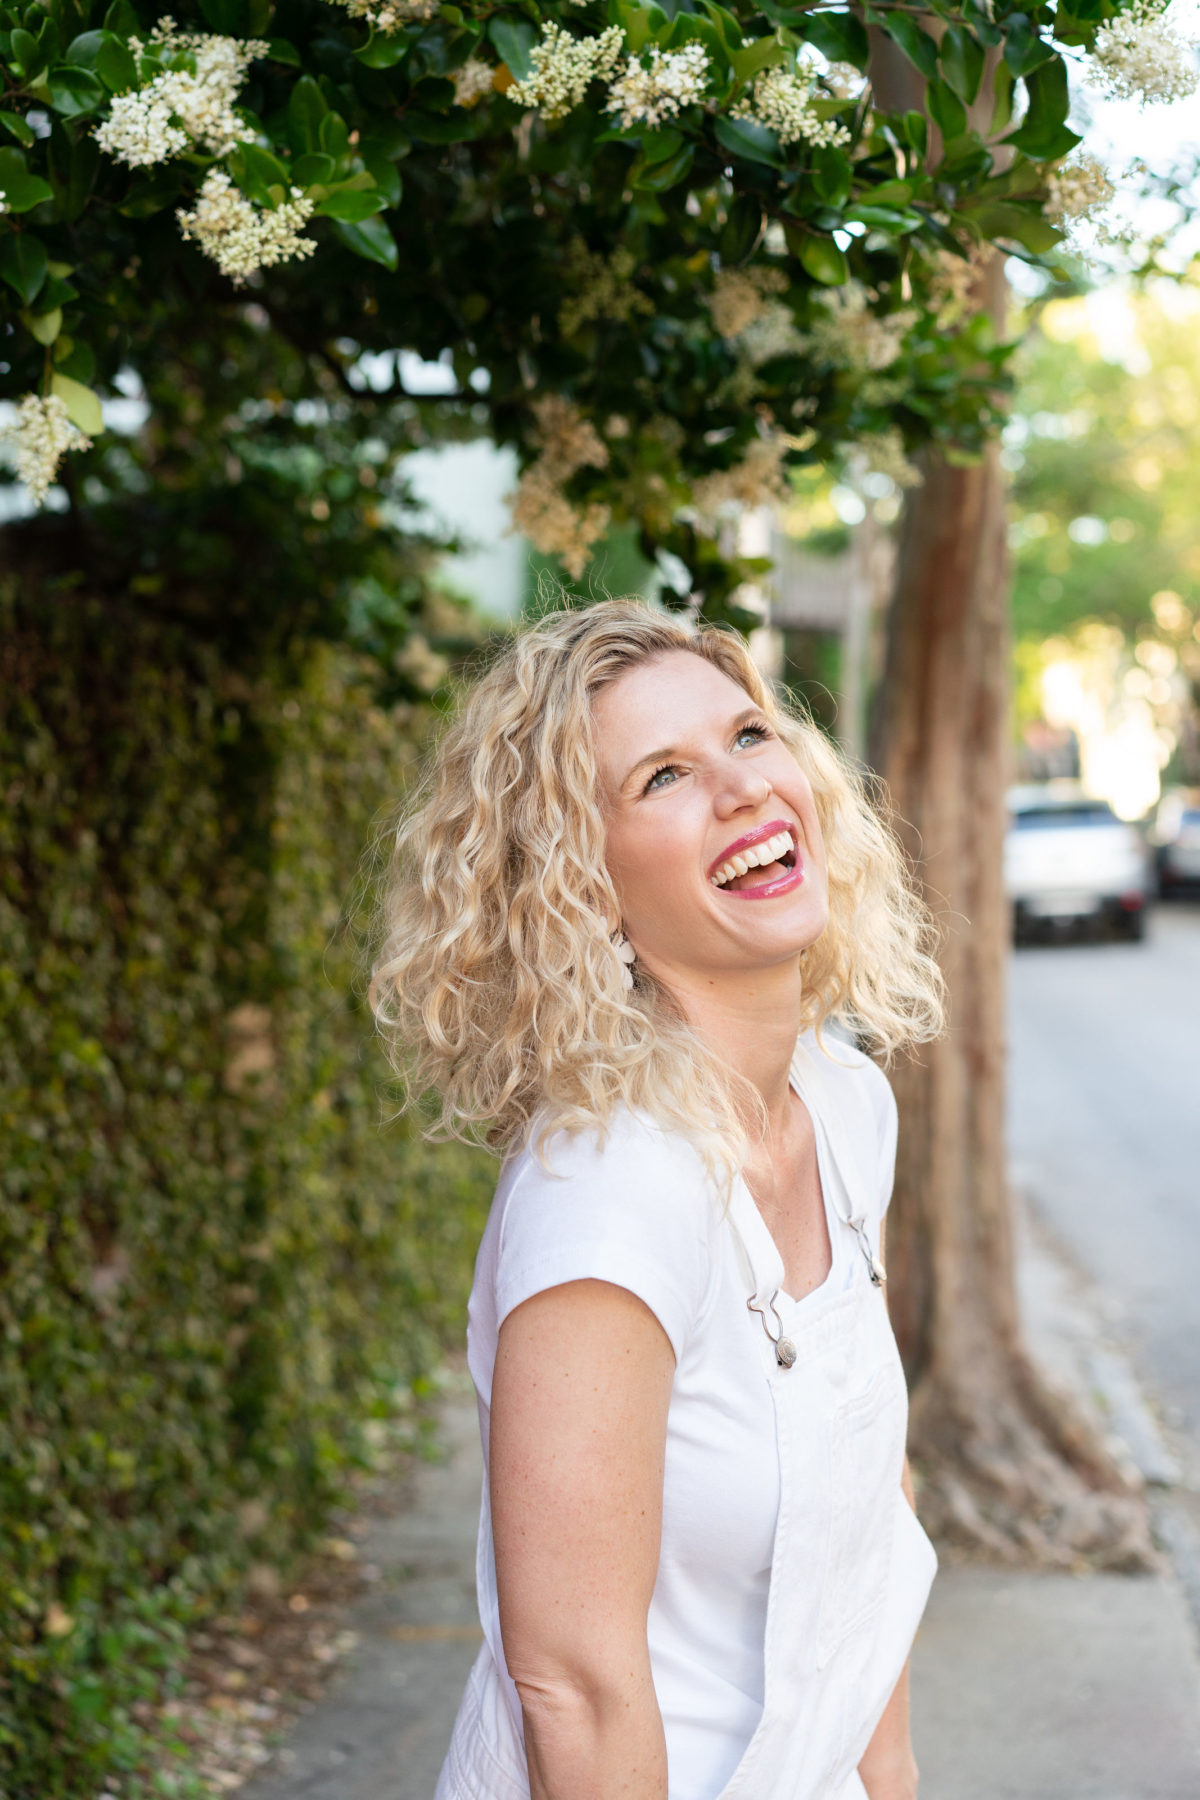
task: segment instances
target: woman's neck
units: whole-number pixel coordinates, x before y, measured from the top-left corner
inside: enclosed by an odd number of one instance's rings
[[[789,1074],[801,1021],[803,986],[798,962],[770,969],[732,974],[672,970],[669,985],[692,1028],[727,1064],[754,1086],[764,1103],[772,1136],[783,1128],[789,1112]]]

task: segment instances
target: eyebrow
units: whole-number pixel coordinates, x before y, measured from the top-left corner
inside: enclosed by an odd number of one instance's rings
[[[651,765],[667,763],[678,757],[679,751],[677,746],[668,746],[648,753],[639,759],[629,770],[620,785],[619,791],[624,793],[640,772]],[[765,716],[761,708],[752,704],[737,715],[729,728],[734,734],[749,720]]]

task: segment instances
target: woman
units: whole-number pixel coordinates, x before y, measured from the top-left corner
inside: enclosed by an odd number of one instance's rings
[[[905,1663],[936,1563],[915,1514],[904,1455],[907,1396],[883,1297],[883,1227],[895,1150],[895,1103],[877,1065],[821,1027],[838,1019],[884,1052],[937,1032],[941,997],[924,914],[905,881],[900,854],[852,776],[816,730],[781,713],[739,639],[623,601],[548,616],[522,634],[471,690],[400,833],[373,1004],[416,1093],[438,1090],[443,1130],[481,1133],[506,1156],[476,1268],[467,1336],[487,1468],[477,1562],[484,1644],[463,1698],[436,1800],[911,1800],[917,1779],[908,1733]]]

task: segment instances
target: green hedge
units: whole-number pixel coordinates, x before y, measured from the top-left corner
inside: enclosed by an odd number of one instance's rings
[[[183,1624],[230,1595],[253,1562],[284,1562],[306,1543],[381,1425],[461,1331],[471,1259],[493,1178],[487,1161],[463,1150],[427,1148],[398,1125],[380,1129],[383,1070],[352,988],[352,947],[339,923],[374,816],[397,795],[421,732],[419,711],[377,709],[368,667],[327,646],[299,651],[273,669],[241,670],[185,629],[70,589],[17,596],[12,580],[0,593],[0,1376],[0,1795],[9,1800],[91,1797],[115,1771],[122,1796],[149,1791],[136,1703],[164,1692],[178,1663]]]

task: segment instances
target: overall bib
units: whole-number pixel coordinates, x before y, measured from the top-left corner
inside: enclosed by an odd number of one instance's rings
[[[827,1141],[838,1129],[812,1109],[823,1184],[827,1185],[843,1243],[853,1246],[850,1282],[839,1291],[793,1303],[781,1291],[782,1261],[749,1192],[739,1183],[728,1213],[746,1268],[749,1306],[764,1326],[764,1371],[774,1401],[781,1493],[772,1561],[765,1642],[763,1711],[758,1726],[719,1800],[853,1800],[865,1793],[856,1769],[906,1661],[936,1568],[936,1554],[901,1489],[907,1418],[907,1390],[882,1291],[882,1271],[855,1196],[853,1140]]]

